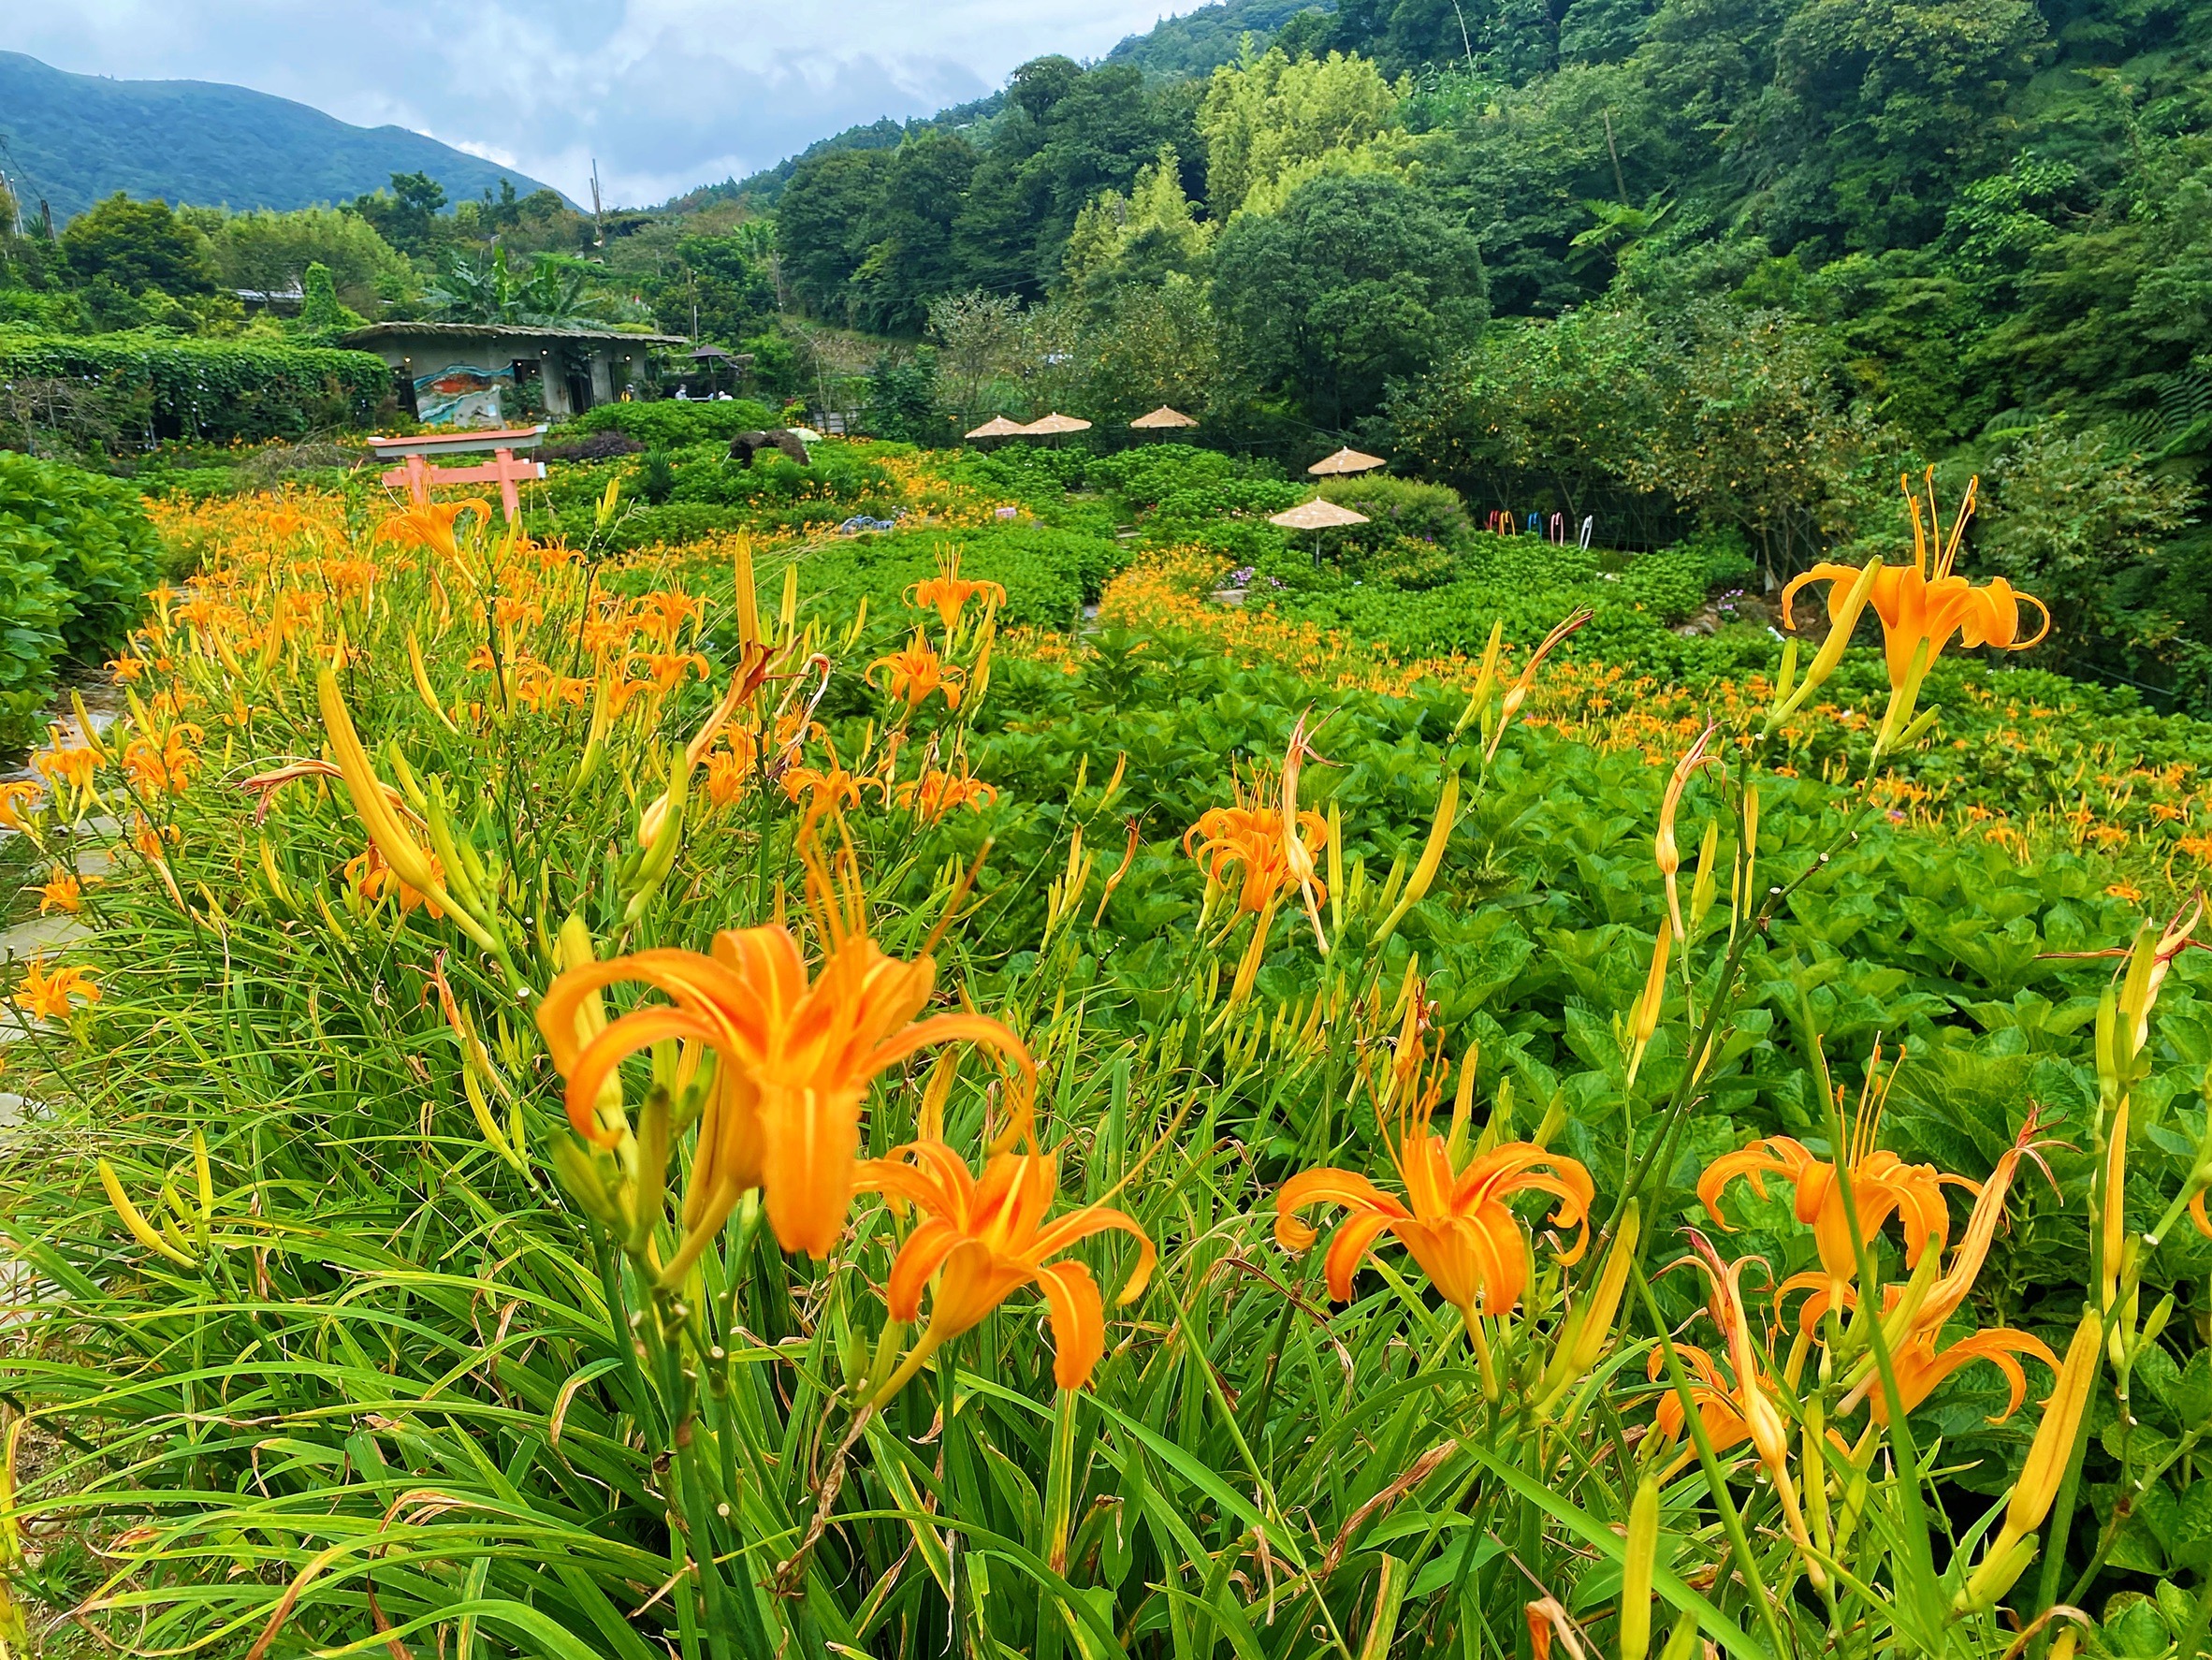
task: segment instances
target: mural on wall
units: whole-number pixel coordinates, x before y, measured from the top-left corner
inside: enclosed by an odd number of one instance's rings
[[[515,389],[512,370],[491,371],[472,365],[455,364],[429,375],[416,378],[414,382],[418,420],[426,424],[498,425],[502,421],[502,394]]]

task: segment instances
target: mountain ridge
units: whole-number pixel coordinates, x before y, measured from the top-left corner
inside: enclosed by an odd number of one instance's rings
[[[548,187],[534,179],[403,127],[357,127],[306,104],[220,81],[119,80],[62,70],[26,54],[0,51],[0,137],[8,148],[0,164],[22,184],[26,211],[44,198],[59,223],[115,192],[195,205],[282,211],[341,201],[385,185],[394,172],[428,171],[455,200],[511,181],[519,194]]]
[[[1098,62],[1132,64],[1150,76],[1171,78],[1202,76],[1236,58],[1246,35],[1268,39],[1292,16],[1302,10],[1334,11],[1336,0],[1212,0],[1188,11],[1160,18],[1150,30],[1126,36]],[[772,165],[737,179],[695,186],[667,200],[658,211],[683,213],[718,202],[749,199],[763,206],[773,205],[798,164],[828,152],[859,149],[887,149],[928,130],[964,130],[990,121],[1004,107],[1004,90],[905,121],[888,116],[819,138]]]

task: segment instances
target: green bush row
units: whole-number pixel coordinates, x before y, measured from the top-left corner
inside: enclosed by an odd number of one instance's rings
[[[656,546],[677,546],[724,531],[792,528],[808,523],[840,522],[856,515],[890,519],[897,507],[895,481],[868,449],[842,444],[819,445],[804,468],[779,453],[763,453],[749,468],[729,460],[721,444],[703,442],[589,463],[558,463],[548,469],[549,522],[533,523],[532,529],[583,546],[591,538],[598,504],[610,478],[621,480],[622,515],[598,544],[621,550]]]
[[[734,399],[727,401],[691,400],[618,401],[601,404],[556,427],[548,436],[555,442],[569,441],[604,431],[618,431],[650,447],[671,450],[718,440],[725,444],[736,432],[772,428],[779,423],[767,406],[750,399]]]
[[[148,329],[95,336],[63,336],[0,328],[0,379],[71,380],[96,384],[111,402],[133,408],[162,436],[194,436],[223,441],[298,436],[315,430],[365,426],[390,397],[391,371],[375,354],[285,344],[199,340]]]
[[[0,753],[17,754],[36,738],[65,663],[86,668],[120,652],[159,572],[159,539],[131,487],[76,468],[0,450]]]

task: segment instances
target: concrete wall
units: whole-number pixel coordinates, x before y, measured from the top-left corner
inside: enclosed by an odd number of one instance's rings
[[[548,415],[556,418],[576,413],[569,393],[568,378],[572,366],[589,385],[591,403],[608,402],[645,383],[648,347],[643,342],[581,341],[541,338],[541,344],[523,338],[475,340],[397,334],[378,350],[393,367],[416,380],[459,365],[495,373],[508,371],[514,362],[534,359],[540,364],[539,389]]]

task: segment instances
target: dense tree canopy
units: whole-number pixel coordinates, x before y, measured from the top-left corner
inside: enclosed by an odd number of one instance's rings
[[[1303,400],[1316,417],[1335,427],[1375,408],[1390,380],[1418,373],[1442,351],[1472,337],[1482,317],[1474,240],[1408,184],[1388,175],[1321,176],[1299,187],[1277,214],[1245,214],[1230,223],[1215,259],[1222,319],[1256,382],[1266,390]]]
[[[218,277],[207,237],[158,200],[135,201],[119,193],[75,218],[61,237],[61,246],[72,272],[84,282],[105,281],[132,295],[150,289],[179,298],[211,294]]]

